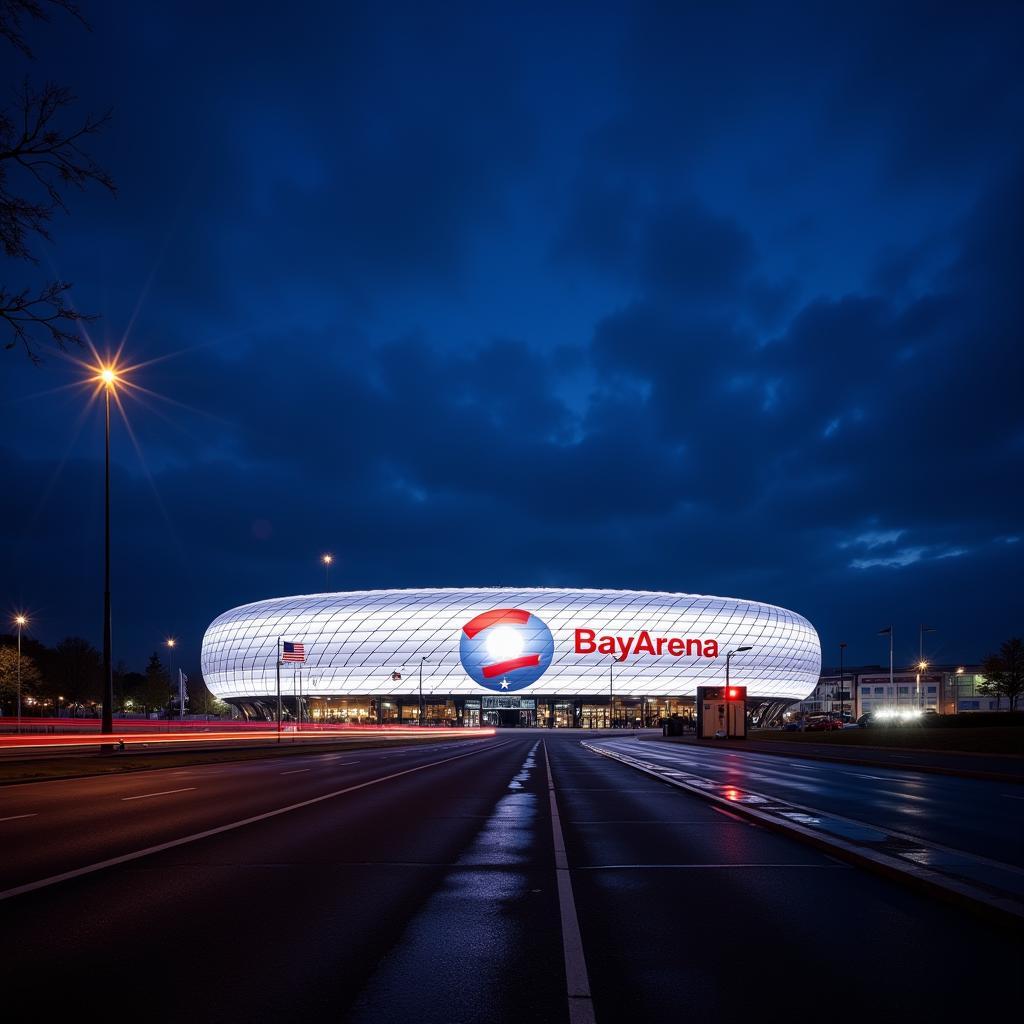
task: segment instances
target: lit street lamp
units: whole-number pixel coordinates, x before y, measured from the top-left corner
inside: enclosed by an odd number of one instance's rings
[[[918,708],[923,707],[923,694],[921,682],[921,673],[926,669],[928,664],[924,657],[923,650],[923,637],[925,632],[933,632],[937,629],[922,624],[919,627],[919,656],[917,678],[917,686]]]
[[[19,734],[21,730],[22,704],[21,683],[21,665],[22,631],[23,627],[27,625],[27,617],[21,614],[15,616],[15,623],[17,627],[17,730]]]
[[[321,561],[324,566],[325,574],[325,590],[329,590],[329,577],[330,567],[333,561],[333,557],[331,553],[326,553],[321,556]]]
[[[101,733],[110,735],[113,731],[113,701],[114,697],[112,665],[110,570],[110,396],[119,380],[115,366],[100,366],[95,378],[103,388],[105,403],[105,491],[104,576],[103,669],[103,686],[104,690]]]
[[[169,698],[169,710],[173,702],[174,686],[174,679],[173,668],[174,660],[173,656],[177,641],[176,638],[168,637],[165,642],[169,652],[169,681],[170,685]],[[183,719],[183,706],[181,709],[181,716]],[[168,721],[171,717],[169,712]]]

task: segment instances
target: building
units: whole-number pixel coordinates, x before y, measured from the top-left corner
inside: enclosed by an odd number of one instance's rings
[[[724,682],[728,653],[749,646],[731,658],[731,681],[748,688],[748,706],[764,723],[808,691],[820,674],[820,644],[809,621],[786,609],[753,601],[673,593],[567,589],[500,589],[393,590],[333,593],[265,600],[226,611],[209,626],[202,645],[202,670],[209,690],[250,717],[275,717],[279,679],[283,717],[307,721],[527,725],[594,728],[651,725],[691,710],[696,686]],[[283,643],[302,646],[286,653],[287,663],[280,662]]]
[[[865,713],[883,710],[927,710],[945,714],[1005,710],[1007,703],[982,692],[985,680],[976,666],[930,665],[920,673],[914,668],[894,672],[891,683],[888,669],[876,665],[846,669],[843,674],[831,669],[822,674],[811,693],[789,711],[806,714],[824,713],[831,714],[849,713],[854,719]]]

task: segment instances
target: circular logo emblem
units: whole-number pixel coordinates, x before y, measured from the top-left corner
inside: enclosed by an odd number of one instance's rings
[[[552,635],[548,627],[539,617],[525,610],[505,608],[485,612],[475,617],[463,627],[460,642],[460,660],[465,671],[479,685],[498,692],[509,692],[523,689],[539,679],[551,663],[554,648]]]

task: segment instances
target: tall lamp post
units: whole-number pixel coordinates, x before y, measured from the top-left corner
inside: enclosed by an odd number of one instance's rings
[[[839,646],[840,654],[840,717],[842,721],[845,710],[845,686],[844,663],[844,653],[847,646],[847,642],[840,642]]]
[[[174,687],[174,673],[173,669],[174,661],[174,651],[177,643],[176,638],[168,637],[165,642],[168,649],[169,667],[170,699],[169,707],[173,701]],[[183,706],[180,710],[180,714],[183,719]],[[170,713],[167,720],[170,720]]]
[[[935,628],[921,624],[919,627],[919,656],[917,678],[917,692],[918,704],[919,710],[923,705],[923,693],[921,681],[921,674],[928,667],[928,662],[924,660],[923,647],[923,639],[924,633],[937,631]]]
[[[609,711],[609,721],[608,725],[609,729],[613,729],[614,715],[614,698],[613,677],[614,667],[618,659],[612,656],[609,666],[609,694],[610,698]]]
[[[15,618],[15,623],[17,627],[17,730],[20,734],[21,728],[22,706],[21,681],[21,664],[22,630],[27,624],[27,617],[19,613]]]
[[[118,381],[117,370],[112,366],[102,366],[99,370],[96,378],[103,388],[105,403],[105,488],[104,492],[105,510],[104,545],[104,612],[103,635],[103,704],[101,733],[110,735],[113,731],[113,702],[114,696],[112,666],[110,568],[110,396]]]
[[[418,725],[421,729],[424,724],[424,720],[423,683],[423,664],[428,660],[426,656],[422,656],[420,660],[418,674],[419,678],[418,682],[419,690],[419,718]]]
[[[324,553],[321,557],[321,561],[324,567],[325,575],[325,590],[329,590],[329,577],[330,567],[333,561],[333,555],[329,553]]]

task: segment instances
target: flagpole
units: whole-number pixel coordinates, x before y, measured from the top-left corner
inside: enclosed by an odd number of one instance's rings
[[[281,638],[278,636],[276,651],[276,680],[277,702],[277,742],[280,743],[281,739],[281,688],[280,684],[281,648]]]

